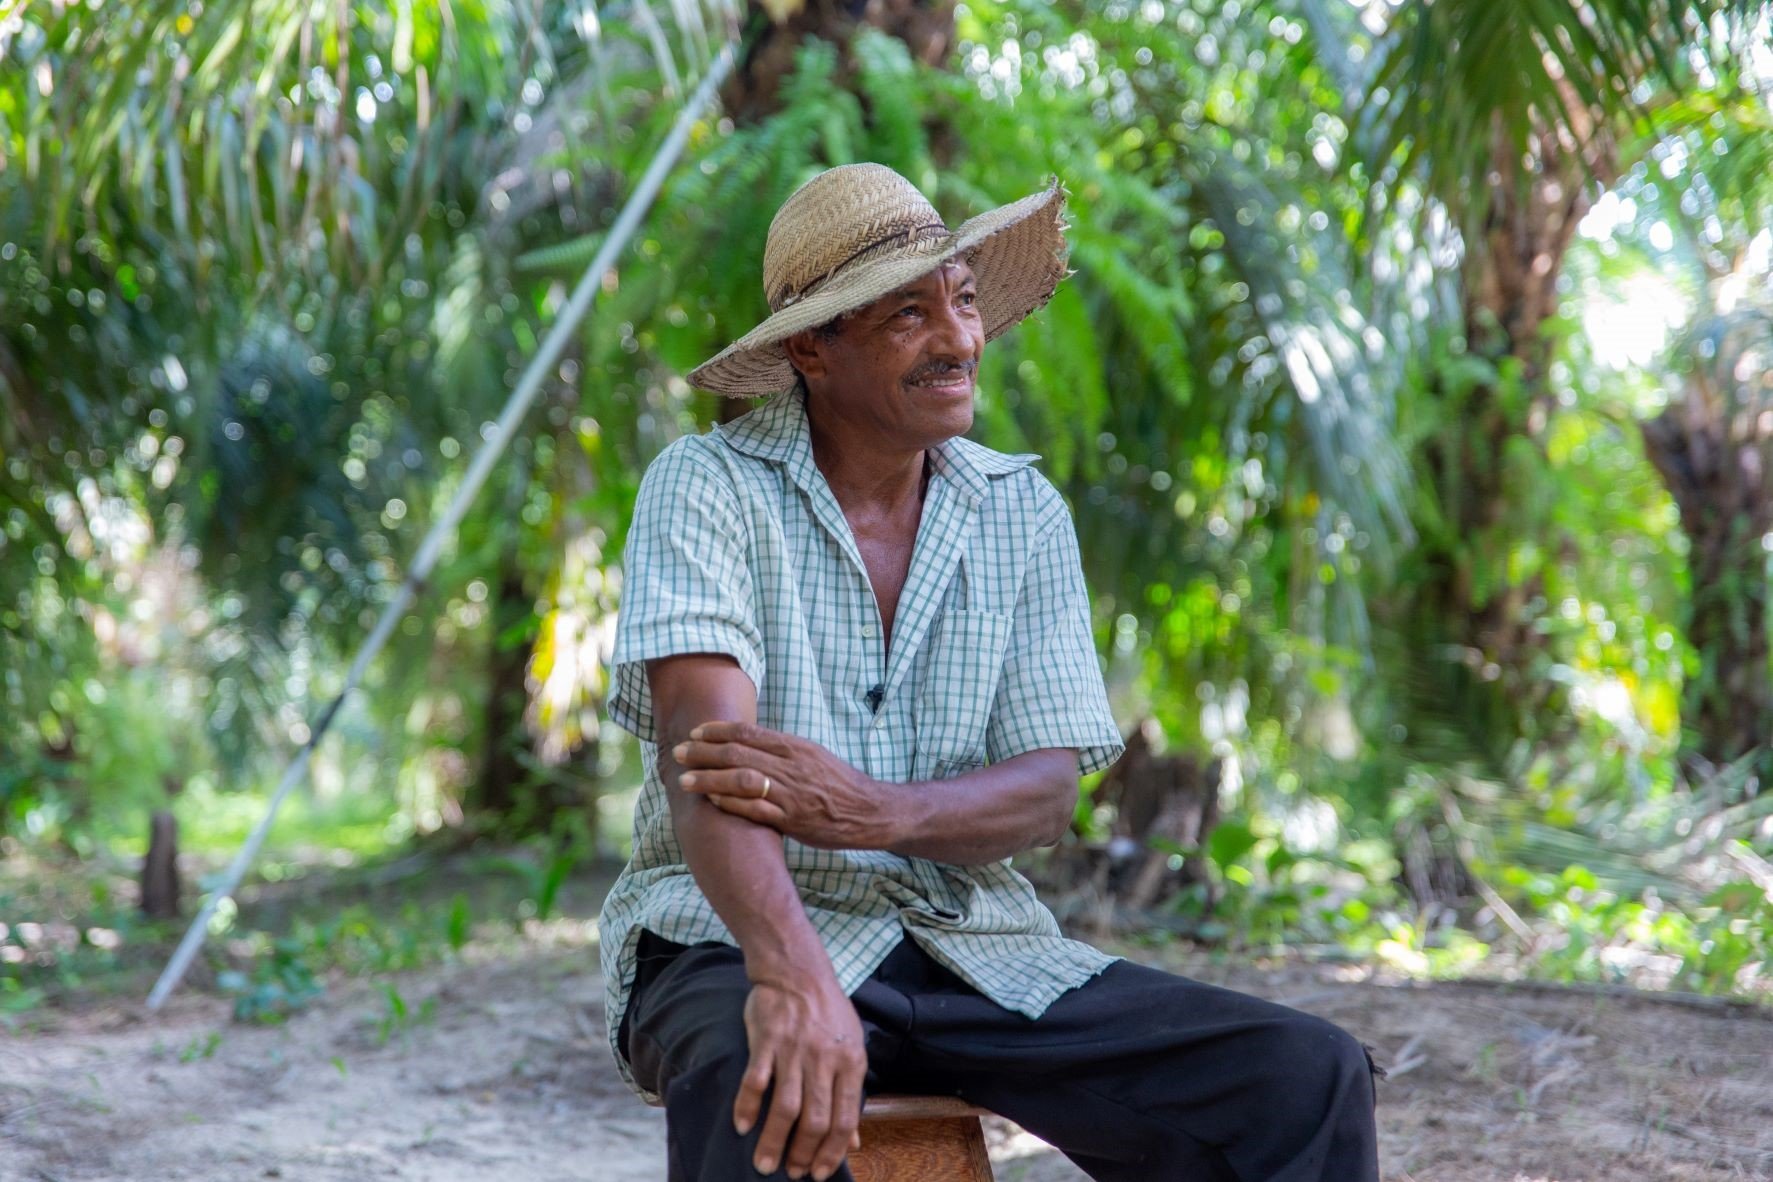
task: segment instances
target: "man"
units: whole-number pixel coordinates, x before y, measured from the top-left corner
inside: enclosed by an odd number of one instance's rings
[[[666,1106],[671,1179],[840,1178],[867,1091],[949,1092],[1009,1117],[1059,1147],[1095,1179],[1376,1180],[1370,1065],[1358,1042],[1319,1019],[1117,960],[1065,937],[1007,858],[1064,834],[1082,773],[1108,766],[1122,751],[1095,658],[1074,530],[1059,494],[1029,463],[965,441],[982,346],[1044,303],[1064,274],[1063,193],[1056,186],[949,230],[911,183],[880,165],[852,165],[819,174],[786,201],[770,227],[763,266],[771,317],[690,376],[698,386],[731,395],[777,394],[739,421],[668,446],[644,477],[627,546],[611,714],[644,741],[645,782],[637,809],[633,858],[607,900],[601,925],[610,1032],[625,1079]]]

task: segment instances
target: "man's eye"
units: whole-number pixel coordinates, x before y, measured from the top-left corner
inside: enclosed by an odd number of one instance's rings
[[[970,291],[961,293],[957,298],[957,302],[963,307],[972,307],[976,302],[976,293]]]
[[[895,314],[897,316],[917,315],[917,306],[913,305],[908,305],[898,310]]]

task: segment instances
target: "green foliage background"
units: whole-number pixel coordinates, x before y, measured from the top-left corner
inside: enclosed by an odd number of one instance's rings
[[[661,446],[718,413],[679,376],[765,314],[757,273],[769,217],[796,185],[829,164],[878,159],[915,180],[952,222],[1060,176],[1070,191],[1074,274],[1045,311],[988,351],[975,435],[995,448],[1038,451],[1076,513],[1115,705],[1129,727],[1152,719],[1165,750],[1228,767],[1207,886],[1182,893],[1150,927],[1251,946],[1331,946],[1419,971],[1461,969],[1489,955],[1544,973],[1750,992],[1765,989],[1773,883],[1765,743],[1728,761],[1697,757],[1695,690],[1746,651],[1769,681],[1765,646],[1701,652],[1686,639],[1695,604],[1724,596],[1747,639],[1767,608],[1767,539],[1744,531],[1729,580],[1695,585],[1682,516],[1646,450],[1639,424],[1695,395],[1694,374],[1721,373],[1747,449],[1773,455],[1769,384],[1769,12],[1761,4],[1185,2],[973,3],[957,8],[952,50],[931,66],[901,36],[839,22],[794,48],[770,114],[706,119],[428,591],[320,751],[296,830],[360,856],[438,834],[552,830],[619,854],[634,755],[600,713],[623,530],[641,470]],[[140,853],[149,808],[173,807],[193,848],[222,855],[323,703],[697,77],[727,36],[782,37],[760,14],[720,4],[575,6],[141,2],[47,9],[0,5],[0,824],[10,856],[104,858]],[[1576,174],[1584,225],[1546,265],[1557,306],[1497,344],[1482,275],[1491,226]],[[1665,344],[1624,365],[1606,321],[1663,300]],[[477,785],[501,748],[523,769],[517,804],[488,807]],[[1490,647],[1470,619],[1497,612],[1524,642]],[[515,667],[525,696],[515,721],[488,705]],[[1101,838],[1114,818],[1085,800],[1079,839]],[[1578,165],[1557,164],[1557,136],[1584,148]]]

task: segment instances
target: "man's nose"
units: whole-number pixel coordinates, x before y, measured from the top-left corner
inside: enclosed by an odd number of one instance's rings
[[[970,309],[964,309],[948,304],[935,312],[932,318],[929,350],[932,355],[969,363],[977,357],[982,343],[982,330],[977,315]]]

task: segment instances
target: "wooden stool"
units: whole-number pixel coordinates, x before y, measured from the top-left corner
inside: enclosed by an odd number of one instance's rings
[[[979,1119],[988,1112],[954,1097],[882,1095],[867,1099],[861,1117],[861,1149],[850,1153],[847,1159],[856,1182],[992,1182],[993,1176]]]

